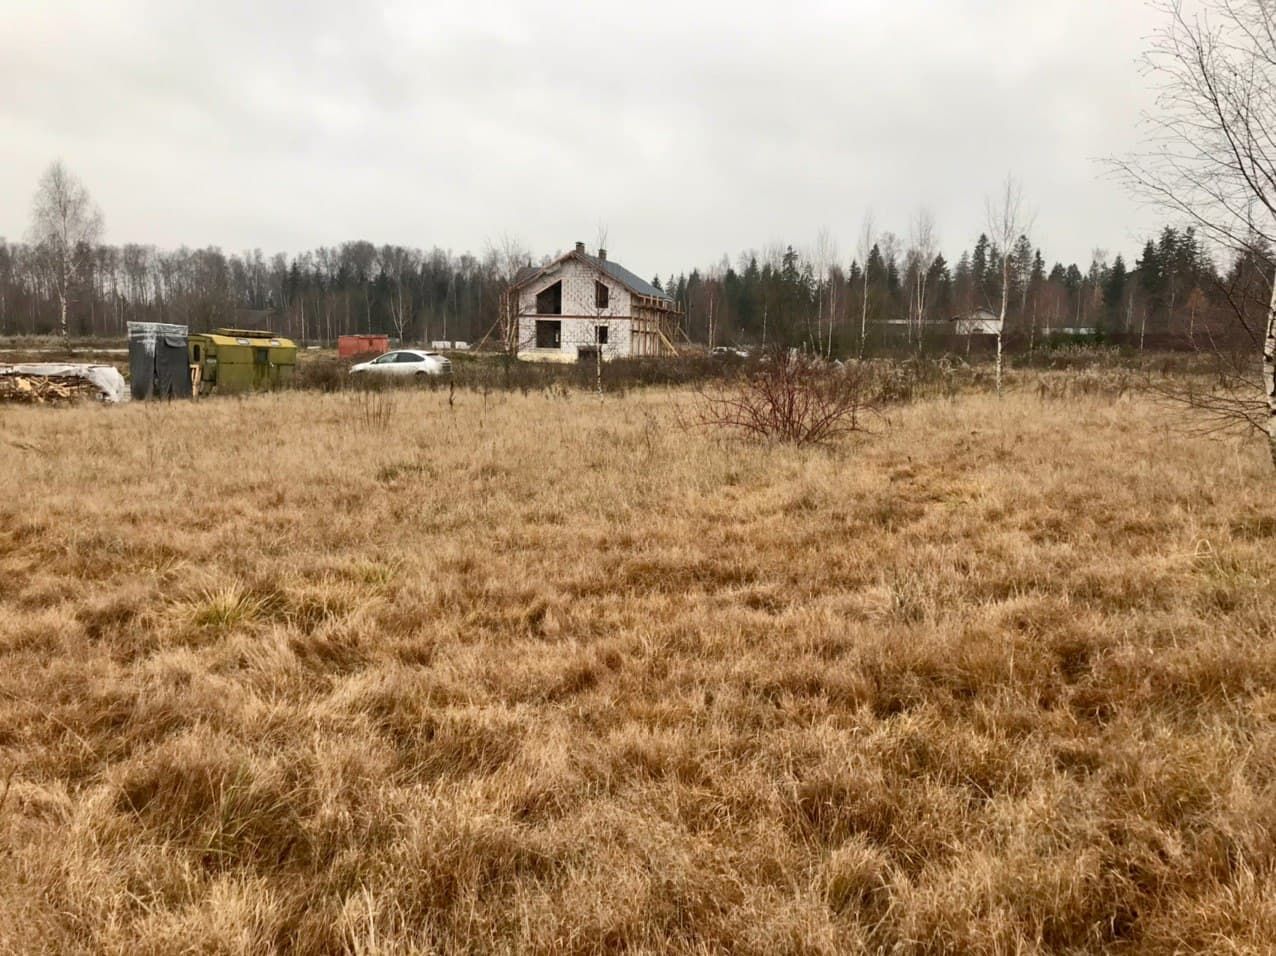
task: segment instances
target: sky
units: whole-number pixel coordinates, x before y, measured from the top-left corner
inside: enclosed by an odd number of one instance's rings
[[[510,238],[540,257],[605,234],[611,256],[644,275],[680,271],[783,242],[809,249],[825,228],[849,263],[865,213],[904,239],[921,208],[933,214],[942,251],[953,259],[986,227],[986,201],[1011,173],[1020,181],[1045,258],[1087,265],[1095,247],[1132,257],[1162,217],[1130,200],[1099,162],[1137,147],[1141,114],[1152,102],[1136,61],[1157,21],[1143,0],[791,0],[787,2],[610,0],[369,0],[365,2],[242,0],[0,0],[0,237],[24,238],[38,176],[57,157],[84,182],[104,213],[107,242],[295,252],[352,239],[476,252]]]

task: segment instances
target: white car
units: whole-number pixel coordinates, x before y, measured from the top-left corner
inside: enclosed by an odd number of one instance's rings
[[[354,365],[350,370],[351,374],[367,373],[382,376],[406,377],[411,376],[437,376],[450,374],[452,370],[451,360],[437,352],[411,349],[401,349],[386,353],[372,360]]]

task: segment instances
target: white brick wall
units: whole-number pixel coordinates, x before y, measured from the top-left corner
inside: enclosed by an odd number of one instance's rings
[[[520,291],[518,356],[528,359],[554,361],[576,361],[580,347],[594,345],[597,325],[606,325],[608,329],[608,342],[604,349],[604,358],[627,357],[630,353],[630,333],[631,295],[625,287],[586,264],[569,258],[550,274],[541,277]],[[541,292],[561,280],[562,286],[562,314],[558,316],[539,316],[536,311],[536,299]],[[536,344],[536,323],[538,319],[561,322],[560,348],[556,350],[537,349]],[[598,309],[595,305],[595,281],[606,283],[609,290],[608,308]]]

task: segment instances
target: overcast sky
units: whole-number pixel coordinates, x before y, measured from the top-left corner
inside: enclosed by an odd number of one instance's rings
[[[1156,216],[1127,200],[1094,160],[1132,148],[1148,97],[1135,62],[1155,21],[1142,0],[846,0],[839,2],[480,0],[393,2],[242,0],[0,0],[0,236],[24,237],[36,180],[58,156],[84,181],[104,211],[108,241],[293,252],[354,238],[476,252],[507,233],[540,255],[593,240],[604,223],[613,256],[645,275],[679,270],[778,241],[808,246],[825,225],[849,261],[865,208],[903,237],[919,206],[933,210],[944,251],[954,257],[983,228],[985,198],[1013,170],[1036,214],[1033,236],[1049,258],[1087,263],[1093,246],[1132,255]]]

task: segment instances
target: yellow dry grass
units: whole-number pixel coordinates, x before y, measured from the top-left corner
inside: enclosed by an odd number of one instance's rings
[[[977,394],[895,410],[888,431],[822,451],[728,445],[672,426],[682,393],[633,393],[623,398],[412,393],[278,396],[106,409],[0,411],[0,949],[16,952],[627,952],[1264,951],[1276,937],[1276,483],[1255,451],[1168,431],[1165,411],[1132,397],[1026,385],[1003,401]]]

